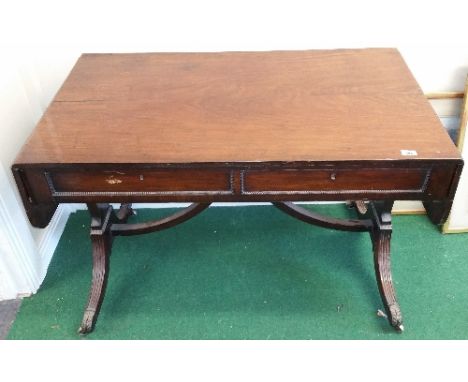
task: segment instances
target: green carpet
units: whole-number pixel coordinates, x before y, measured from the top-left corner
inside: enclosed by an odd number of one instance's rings
[[[46,278],[37,294],[25,300],[9,335],[9,339],[468,339],[468,234],[443,235],[423,216],[395,216],[393,224],[392,258],[395,284],[404,319],[405,332],[399,335],[375,312],[382,307],[373,271],[371,244],[367,233],[347,233],[311,226],[290,217],[271,206],[213,207],[184,224],[168,230],[141,236],[115,238],[108,287],[101,313],[94,332],[86,336],[80,336],[77,331],[87,299],[91,272],[90,244],[87,212],[81,211],[71,216],[58,246]],[[321,205],[313,207],[320,212],[344,218],[352,213],[342,205]],[[133,221],[142,221],[171,213],[173,209],[140,210]]]

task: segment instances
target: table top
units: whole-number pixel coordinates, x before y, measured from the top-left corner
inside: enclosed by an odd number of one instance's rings
[[[80,58],[16,159],[16,164],[146,163],[151,164],[178,163],[294,162],[369,160],[459,159],[460,155],[434,112],[398,51],[394,49],[364,49],[356,50],[189,53],[84,54]]]

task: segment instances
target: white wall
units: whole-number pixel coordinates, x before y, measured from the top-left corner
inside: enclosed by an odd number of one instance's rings
[[[417,69],[417,76],[424,87],[441,89],[459,87],[457,80],[466,64],[467,53],[465,40],[466,6],[464,1],[394,1],[386,3],[371,1],[273,1],[243,0],[229,1],[184,1],[178,0],[164,1],[95,1],[85,0],[74,3],[43,0],[26,2],[11,2],[2,9],[4,19],[0,24],[0,34],[8,45],[39,48],[39,53],[45,47],[70,51],[221,50],[293,49],[358,47],[373,46],[397,46],[401,48],[410,64]]]
[[[42,91],[39,81],[40,77],[35,73],[36,67],[33,60],[24,54],[20,55],[15,50],[8,50],[9,54],[0,60],[0,200],[0,299],[14,298],[18,295],[26,295],[36,291],[43,279],[54,248],[67,218],[67,207],[60,209],[47,229],[40,230],[31,226],[28,221],[13,179],[10,167],[19,149],[25,141],[44,111],[48,101]],[[55,71],[54,75],[59,82],[64,77]],[[64,66],[65,74],[69,69]]]
[[[398,47],[424,91],[461,91],[468,71],[468,44],[464,32],[467,11],[464,2],[454,1],[413,2],[392,1],[383,6],[371,1],[330,1],[317,3],[310,1],[193,1],[88,1],[72,2],[43,0],[26,2],[20,1],[2,4],[0,10],[0,162],[4,179],[0,195],[8,194],[7,209],[22,236],[30,258],[29,266],[46,268],[49,258],[40,255],[40,248],[52,245],[50,232],[31,228],[28,224],[9,170],[14,157],[79,56],[83,52],[183,51],[256,50],[289,49],[314,49],[386,46]],[[35,289],[26,281],[21,287],[22,294]],[[0,241],[0,251],[12,251]],[[40,280],[44,274],[38,271],[35,279]],[[64,226],[62,221],[54,223],[56,228]],[[0,253],[0,267],[5,256]],[[67,214],[61,209],[62,218]]]

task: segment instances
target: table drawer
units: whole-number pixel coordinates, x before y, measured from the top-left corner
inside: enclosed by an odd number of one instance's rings
[[[148,192],[152,193],[163,192],[183,193],[188,192],[229,192],[232,188],[231,174],[229,170],[217,169],[200,170],[194,169],[119,169],[115,170],[78,171],[74,170],[56,170],[47,173],[49,184],[54,194],[66,193],[98,192],[102,193],[129,192],[135,193],[142,192]]]
[[[394,190],[416,192],[424,192],[429,176],[430,170],[419,168],[361,168],[359,169],[296,169],[266,170],[247,170],[242,173],[241,183],[243,193],[247,194],[268,193],[289,193],[342,192],[349,192],[353,191],[360,192],[377,192],[381,191],[388,192]]]

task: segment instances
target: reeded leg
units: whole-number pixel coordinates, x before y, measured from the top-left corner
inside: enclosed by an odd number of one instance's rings
[[[374,254],[374,264],[378,286],[389,322],[397,331],[403,331],[402,318],[401,310],[397,301],[393,283],[391,271],[390,250],[391,231],[380,231],[382,232],[375,233],[373,246]]]
[[[382,301],[390,324],[399,332],[403,331],[402,316],[399,305],[397,301],[392,279],[390,255],[390,244],[392,231],[391,220],[391,208],[394,203],[382,202],[377,202],[370,205],[374,226],[370,232],[373,245],[374,259],[374,264],[377,282]]]
[[[104,295],[107,282],[109,265],[110,243],[107,242],[111,241],[107,232],[105,235],[95,235],[91,237],[92,242],[93,260],[93,266],[91,288],[87,306],[78,332],[84,334],[92,331],[100,309]]]
[[[109,270],[109,258],[111,250],[112,241],[112,237],[110,229],[110,219],[113,213],[111,207],[107,205],[87,205],[92,217],[91,224],[91,233],[93,264],[91,288],[87,305],[85,309],[83,319],[78,331],[83,334],[89,333],[93,330],[103,299],[107,282]]]

